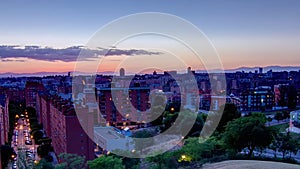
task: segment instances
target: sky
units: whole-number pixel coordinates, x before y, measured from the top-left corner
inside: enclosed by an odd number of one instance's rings
[[[47,71],[51,72],[72,71],[78,62],[88,62],[75,60],[79,48],[69,48],[73,46],[85,46],[95,35],[99,30],[118,18],[137,13],[148,12],[160,12],[175,15],[188,21],[200,29],[211,42],[219,56],[222,66],[226,69],[248,66],[248,67],[257,66],[280,65],[285,66],[299,66],[300,45],[300,0],[254,0],[250,1],[228,0],[201,1],[197,0],[180,1],[176,0],[166,0],[162,1],[156,0],[124,0],[76,2],[72,1],[36,1],[31,0],[23,1],[12,0],[0,2],[0,45],[17,45],[17,47],[0,48],[0,73],[7,72],[26,73]],[[193,62],[186,52],[175,50],[180,48],[174,47],[168,51],[164,51],[165,46],[161,46],[162,49],[158,49],[147,51],[141,48],[143,47],[164,42],[168,45],[173,44],[172,40],[159,37],[152,37],[146,36],[142,38],[132,38],[128,40],[133,43],[125,42],[118,46],[117,54],[108,56],[105,62],[115,60],[101,66],[103,71],[113,71],[117,67],[123,66],[126,70],[133,71],[141,70],[145,65],[138,67],[139,63],[143,62],[143,59],[151,60],[154,68],[162,57],[164,65],[176,65],[162,67],[166,69],[179,69],[190,65],[195,69],[202,69],[201,63]],[[171,56],[173,49],[180,59],[187,61],[183,64],[172,62]],[[39,49],[27,48],[21,48],[30,45],[36,45]],[[127,58],[127,62],[116,62]],[[136,45],[142,43],[146,44],[143,46]],[[148,69],[151,65],[146,65]]]

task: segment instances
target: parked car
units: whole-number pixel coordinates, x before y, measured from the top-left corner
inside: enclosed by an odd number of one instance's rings
[[[33,151],[31,150],[26,150],[26,153],[33,153]]]
[[[32,145],[32,141],[30,140],[26,140],[25,143],[27,145]]]
[[[13,169],[17,169],[17,165],[15,160],[12,166]]]

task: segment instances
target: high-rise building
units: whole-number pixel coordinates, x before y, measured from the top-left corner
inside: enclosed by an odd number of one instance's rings
[[[263,68],[260,67],[259,70],[259,74],[262,74],[263,72]]]
[[[126,69],[122,68],[120,70],[120,75],[121,77],[125,76],[125,70]]]
[[[42,122],[44,126],[47,136],[51,138],[53,147],[56,154],[66,153],[77,154],[83,156],[85,156],[88,161],[94,159],[94,143],[86,133],[78,119],[74,107],[70,101],[61,98],[57,96],[41,95],[41,110]],[[86,114],[84,117],[92,121],[93,117],[93,114],[89,114],[86,110]]]
[[[188,66],[187,70],[187,74],[191,74],[192,71],[190,66],[189,68]]]
[[[43,84],[42,84],[38,82],[32,82],[28,81],[26,84],[25,89],[25,94],[26,106],[30,106],[36,108],[37,94],[39,91],[43,91],[44,89],[44,88]]]

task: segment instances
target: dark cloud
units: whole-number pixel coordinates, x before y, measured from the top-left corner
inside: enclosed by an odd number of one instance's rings
[[[18,59],[19,58],[26,58],[38,60],[49,61],[53,62],[58,61],[68,62],[77,61],[77,57],[81,54],[83,56],[81,60],[90,60],[99,56],[111,56],[113,55],[118,56],[122,55],[126,56],[141,55],[158,55],[162,53],[158,52],[153,52],[145,50],[137,49],[120,49],[114,48],[110,49],[100,48],[100,47],[96,50],[88,49],[83,46],[74,46],[62,49],[58,49],[46,47],[32,46],[26,46],[22,48],[19,46],[0,46],[0,61],[16,61],[10,58]],[[18,61],[24,61],[23,59]]]
[[[15,60],[11,59],[0,59],[0,62],[26,62],[26,60],[19,59]]]

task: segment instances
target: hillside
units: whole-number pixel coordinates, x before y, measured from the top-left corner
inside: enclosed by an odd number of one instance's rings
[[[205,169],[246,169],[299,169],[300,167],[300,165],[289,164],[277,162],[263,161],[245,160],[232,160],[230,161],[226,161],[215,163],[210,164],[206,164],[202,167]]]

